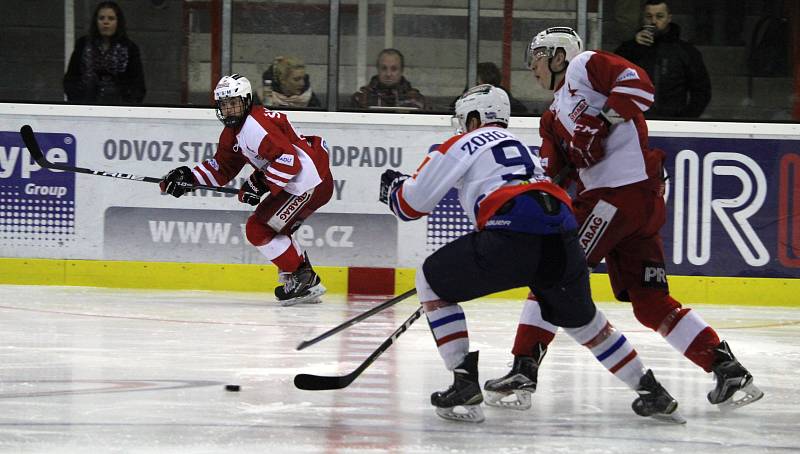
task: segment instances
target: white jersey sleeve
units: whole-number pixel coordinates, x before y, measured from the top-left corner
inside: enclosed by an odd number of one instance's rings
[[[538,158],[517,138],[504,128],[490,126],[480,128],[469,133],[453,137],[428,155],[414,176],[405,181],[401,187],[391,195],[390,207],[401,220],[411,220],[419,218],[431,212],[446,193],[452,188],[457,188],[459,195],[459,200],[465,212],[475,226],[481,201],[498,188],[518,181],[544,178],[544,172]]]

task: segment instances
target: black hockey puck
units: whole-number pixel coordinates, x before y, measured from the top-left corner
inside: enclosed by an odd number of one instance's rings
[[[240,385],[234,384],[228,384],[226,385],[225,386],[225,390],[228,391],[232,392],[236,392],[240,391]]]

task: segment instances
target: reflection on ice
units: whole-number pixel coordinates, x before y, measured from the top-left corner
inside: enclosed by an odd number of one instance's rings
[[[259,294],[204,292],[174,292],[58,287],[0,286],[0,452],[87,452],[86,446],[114,452],[494,452],[712,452],[716,453],[797,452],[800,448],[796,427],[800,418],[800,309],[702,306],[702,315],[730,344],[766,395],[760,402],[724,415],[705,401],[713,379],[673,351],[659,336],[640,327],[625,304],[602,304],[611,321],[624,331],[670,393],[679,400],[686,426],[666,425],[638,417],[629,408],[636,395],[606,372],[586,350],[560,334],[548,354],[530,410],[522,412],[485,407],[486,421],[478,426],[440,420],[429,403],[430,392],[447,387],[452,378],[442,365],[424,320],[420,320],[350,386],[340,391],[299,391],[292,384],[296,373],[343,375],[355,369],[416,307],[414,301],[404,302],[305,350],[294,351],[297,344],[365,310],[380,300],[326,295],[323,305],[281,308]],[[480,380],[505,374],[521,305],[517,300],[465,303],[473,349],[481,349]],[[225,392],[224,384],[241,384],[241,392]]]

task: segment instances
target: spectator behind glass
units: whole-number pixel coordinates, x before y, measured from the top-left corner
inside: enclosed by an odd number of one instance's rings
[[[291,56],[287,57],[277,57],[270,66],[263,74],[264,87],[262,94],[264,105],[280,107],[321,107],[321,102],[313,92],[310,85],[310,79],[306,72],[304,63],[300,59]],[[272,81],[270,88],[267,81]]]
[[[671,22],[671,16],[666,2],[657,0],[646,0],[644,8],[644,26],[632,39],[624,43],[614,52],[646,70],[655,85],[655,103],[645,115],[649,118],[654,117],[680,117],[695,118],[701,115],[711,99],[711,83],[700,52],[692,45],[680,39],[680,29],[678,25]]]
[[[477,85],[489,84],[505,91],[508,96],[512,115],[526,114],[528,111],[525,105],[511,95],[511,92],[501,85],[502,77],[500,70],[493,62],[482,62],[477,64]],[[458,96],[450,105],[451,110],[454,110],[456,101],[462,97]],[[463,91],[465,92],[471,87],[468,87]]]
[[[123,12],[116,2],[105,1],[98,4],[92,17],[89,34],[78,39],[70,59],[69,65],[63,81],[67,101],[78,103],[107,104],[140,104],[143,100],[146,92],[144,76],[139,49],[126,35],[126,24]]]
[[[354,93],[351,98],[352,105],[357,108],[380,107],[398,107],[426,109],[426,99],[417,89],[413,88],[408,80],[403,76],[404,66],[404,57],[399,50],[389,48],[380,52],[376,63],[378,74],[372,77],[368,85],[360,88],[358,92]]]

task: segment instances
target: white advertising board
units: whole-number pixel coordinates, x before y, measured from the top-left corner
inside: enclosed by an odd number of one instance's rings
[[[177,166],[192,165],[213,156],[222,126],[211,109],[0,104],[0,257],[92,259],[224,263],[261,263],[265,262],[245,240],[242,229],[252,207],[239,203],[233,195],[199,191],[179,199],[162,195],[156,185],[90,175],[59,172],[39,168],[25,150],[18,132],[22,125],[31,124],[48,156],[80,167],[158,177]],[[432,146],[448,139],[454,130],[449,116],[310,112],[285,112],[301,134],[324,136],[330,149],[331,166],[336,183],[333,199],[295,235],[317,264],[347,266],[415,267],[436,247],[469,230],[456,201],[446,198],[430,218],[408,223],[398,221],[377,201],[380,175],[388,167],[412,174]],[[800,138],[800,125],[649,121],[651,136],[679,147],[701,137],[715,147],[726,146],[728,138],[746,144],[755,139],[774,139],[787,145]],[[510,129],[532,147],[540,145],[537,117],[513,118]],[[247,174],[242,173],[232,185],[236,188]]]

